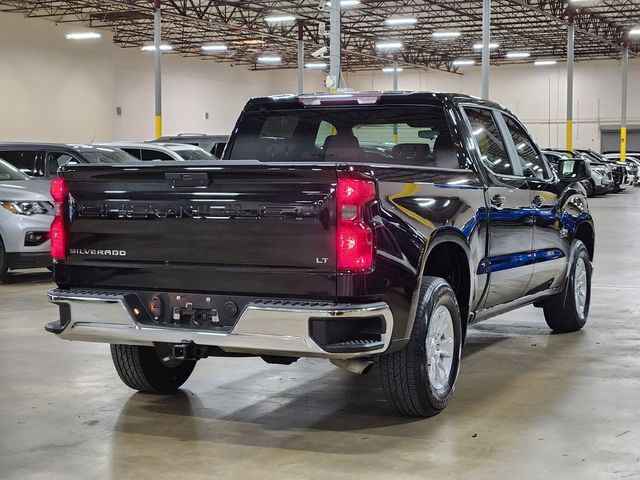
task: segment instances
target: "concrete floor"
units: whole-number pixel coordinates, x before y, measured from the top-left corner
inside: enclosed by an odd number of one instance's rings
[[[583,479],[640,479],[640,227],[640,188],[590,201],[598,229],[591,313],[586,329],[575,334],[551,335],[539,310],[528,307],[471,328],[457,391],[447,411],[435,418],[423,420],[396,417],[384,401],[375,370],[365,378],[352,375],[318,360],[302,360],[291,366],[269,366],[256,359],[210,359],[202,361],[180,394],[162,398],[134,393],[122,384],[113,369],[107,345],[65,342],[45,333],[42,326],[57,315],[44,293],[50,286],[47,273],[16,273],[11,284],[0,286],[0,386],[0,477],[6,479],[128,478],[197,479],[201,478],[322,479],[403,479],[407,478],[500,479],[578,478]]]

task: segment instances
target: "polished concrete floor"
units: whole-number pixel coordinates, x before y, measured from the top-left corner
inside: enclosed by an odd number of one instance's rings
[[[291,366],[269,366],[256,359],[208,359],[201,362],[181,393],[166,398],[136,394],[121,383],[113,369],[107,345],[64,342],[44,332],[42,325],[56,316],[55,308],[47,304],[45,292],[51,286],[46,273],[15,274],[11,283],[0,288],[0,479],[147,479],[253,478],[268,479],[403,479],[407,478],[498,479],[640,479],[640,189],[590,201],[598,230],[591,313],[586,329],[575,334],[551,335],[539,310],[529,307],[472,327],[455,396],[446,412],[430,420],[398,418],[384,402],[375,371],[361,378],[317,360],[302,360]]]

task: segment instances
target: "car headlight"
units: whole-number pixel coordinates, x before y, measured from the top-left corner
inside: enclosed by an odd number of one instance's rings
[[[35,214],[53,215],[54,207],[50,202],[32,201],[20,201],[0,200],[0,205],[5,209],[14,214],[21,215],[37,215]]]

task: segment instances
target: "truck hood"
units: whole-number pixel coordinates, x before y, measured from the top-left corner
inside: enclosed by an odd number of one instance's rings
[[[0,181],[0,200],[21,200],[54,202],[50,194],[50,182],[45,180],[18,180],[14,181]]]

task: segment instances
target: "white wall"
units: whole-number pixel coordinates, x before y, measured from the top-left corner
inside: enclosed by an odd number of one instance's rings
[[[153,54],[114,46],[107,31],[100,40],[74,42],[64,39],[64,32],[79,30],[77,26],[25,18],[15,14],[0,13],[0,141],[21,140],[84,142],[92,140],[135,140],[152,138],[154,133],[153,96]],[[252,72],[245,67],[187,58],[174,54],[164,54],[163,62],[164,133],[194,132],[229,133],[247,97],[294,92],[298,86],[295,70]],[[548,67],[528,65],[491,67],[491,98],[507,106],[523,120],[542,146],[564,146],[565,116],[566,64]],[[577,62],[575,70],[574,145],[599,149],[599,125],[619,124],[620,102],[620,66],[617,60],[596,62]],[[453,91],[480,95],[481,81],[479,68],[462,69],[462,75],[433,71],[406,70],[400,74],[399,89]],[[359,90],[390,89],[392,85],[391,75],[378,72],[345,74],[346,86]],[[629,124],[640,124],[640,61],[632,59],[629,77]],[[323,72],[306,71],[306,91],[323,90]],[[123,112],[116,116],[117,106]]]
[[[490,99],[509,107],[525,124],[541,146],[564,147],[566,142],[566,63],[559,63],[555,66],[537,67],[532,64],[508,66],[492,66],[490,74]],[[600,125],[620,125],[621,91],[620,62],[615,60],[594,62],[577,62],[574,71],[574,146],[579,147],[599,149],[600,145],[599,131]],[[420,89],[461,92],[481,96],[481,72],[479,68],[462,69],[463,75],[453,75],[435,71],[422,72],[405,70],[399,74],[399,89]],[[628,124],[640,124],[640,61],[631,59],[628,80]],[[391,89],[393,75],[380,72],[370,72],[347,75],[348,87],[358,89]]]

